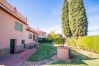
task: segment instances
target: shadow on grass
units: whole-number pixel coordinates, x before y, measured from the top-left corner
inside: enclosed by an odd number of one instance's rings
[[[98,58],[91,58],[87,56],[77,52],[75,54],[74,61],[70,63],[75,64],[83,64],[88,65],[82,61],[85,60],[93,60]]]
[[[98,58],[91,58],[87,56],[77,52],[76,52],[72,54],[75,54],[73,56],[75,57],[71,59],[70,58],[69,62],[67,62],[61,61],[61,60],[53,63],[50,65],[62,65],[67,64],[68,66],[71,65],[82,65],[80,66],[85,65],[89,65],[85,63],[84,60],[94,60]]]

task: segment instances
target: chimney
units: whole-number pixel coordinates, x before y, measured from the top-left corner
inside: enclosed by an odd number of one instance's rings
[[[16,6],[14,9],[14,13],[18,12],[17,11]]]

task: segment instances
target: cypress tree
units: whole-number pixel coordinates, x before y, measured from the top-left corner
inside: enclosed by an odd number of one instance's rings
[[[69,23],[71,31],[73,35],[74,36],[78,37],[79,36],[86,36],[87,34],[88,27],[88,23],[86,14],[83,2],[83,0],[68,0],[69,6],[68,10],[69,8]]]
[[[62,11],[61,20],[62,27],[62,31],[66,38],[67,37],[71,37],[72,34],[70,30],[69,24],[69,20],[68,13],[69,15],[68,5],[68,1],[66,0],[64,0]]]

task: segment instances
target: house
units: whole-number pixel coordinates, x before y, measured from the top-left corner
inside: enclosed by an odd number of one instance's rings
[[[35,41],[38,34],[38,33],[37,31],[32,29],[33,28],[30,28],[27,22],[27,18],[26,18],[21,14],[17,11],[17,9],[12,7],[8,2],[4,0],[0,0],[0,55],[4,55],[9,53],[13,54],[14,53],[18,50],[23,49],[28,46],[32,44],[34,44],[37,42]]]
[[[33,40],[33,41],[37,42],[39,33],[38,32],[38,31],[28,26],[26,29],[28,32],[29,30],[29,38],[32,38]]]
[[[46,32],[39,30],[38,31],[38,36],[39,38],[43,38],[46,37]]]

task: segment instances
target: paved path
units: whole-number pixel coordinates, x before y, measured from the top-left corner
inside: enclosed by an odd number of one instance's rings
[[[0,58],[0,65],[11,66],[20,66],[30,55],[36,51],[36,49],[34,48],[32,49],[27,49],[23,52],[19,54],[10,54],[6,56]]]
[[[99,58],[99,54],[92,52],[87,51],[82,49],[73,49],[80,53],[91,58]]]

